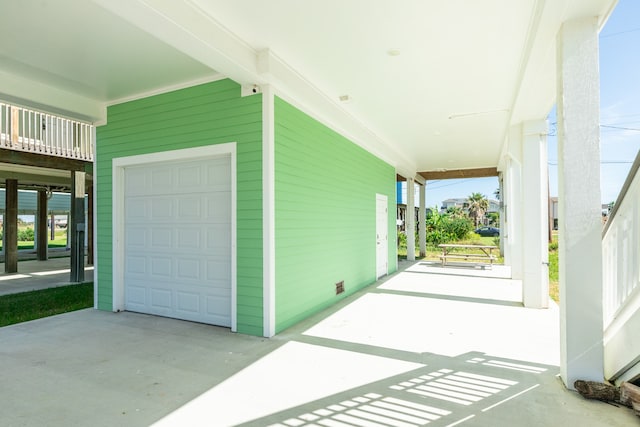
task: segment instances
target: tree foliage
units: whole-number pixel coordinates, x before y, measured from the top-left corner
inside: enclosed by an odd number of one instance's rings
[[[430,215],[427,216],[426,223],[426,241],[429,246],[436,246],[440,244],[465,239],[473,229],[471,221],[462,210],[458,208],[460,211],[453,209],[442,214],[435,209],[430,210]]]
[[[475,227],[478,227],[481,221],[489,207],[489,202],[486,196],[480,193],[472,193],[468,198],[468,202],[469,206],[468,209],[470,218],[473,220]]]

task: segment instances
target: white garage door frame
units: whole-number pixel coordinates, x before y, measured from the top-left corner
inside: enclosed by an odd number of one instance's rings
[[[237,200],[236,193],[236,142],[220,144],[207,146],[116,158],[112,159],[112,193],[113,275],[113,312],[125,311],[125,283],[124,279],[125,253],[124,247],[125,237],[125,215],[124,211],[125,201],[125,168],[164,162],[191,160],[202,160],[207,157],[213,158],[227,155],[231,156],[231,330],[235,332],[237,328],[237,293],[236,230],[237,226],[236,213]]]

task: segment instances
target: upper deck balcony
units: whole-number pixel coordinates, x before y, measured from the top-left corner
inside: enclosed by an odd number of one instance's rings
[[[0,102],[0,149],[5,149],[21,151],[89,162],[93,162],[93,151],[95,134],[93,125],[46,113],[12,105],[4,102]]]

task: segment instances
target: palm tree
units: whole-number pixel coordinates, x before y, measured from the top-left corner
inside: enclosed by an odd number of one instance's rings
[[[458,218],[463,218],[467,217],[467,215],[461,207],[457,206],[449,206],[446,210],[446,215],[453,219]]]
[[[489,207],[489,202],[485,195],[478,193],[472,193],[468,198],[468,205],[469,215],[474,221],[475,227],[479,226],[481,220],[484,216]]]

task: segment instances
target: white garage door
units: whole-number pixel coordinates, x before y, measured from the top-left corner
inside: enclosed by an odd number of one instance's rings
[[[231,326],[231,156],[213,158],[160,163],[127,167],[124,171],[124,193],[125,243],[124,266],[125,310],[152,314],[224,326]]]

